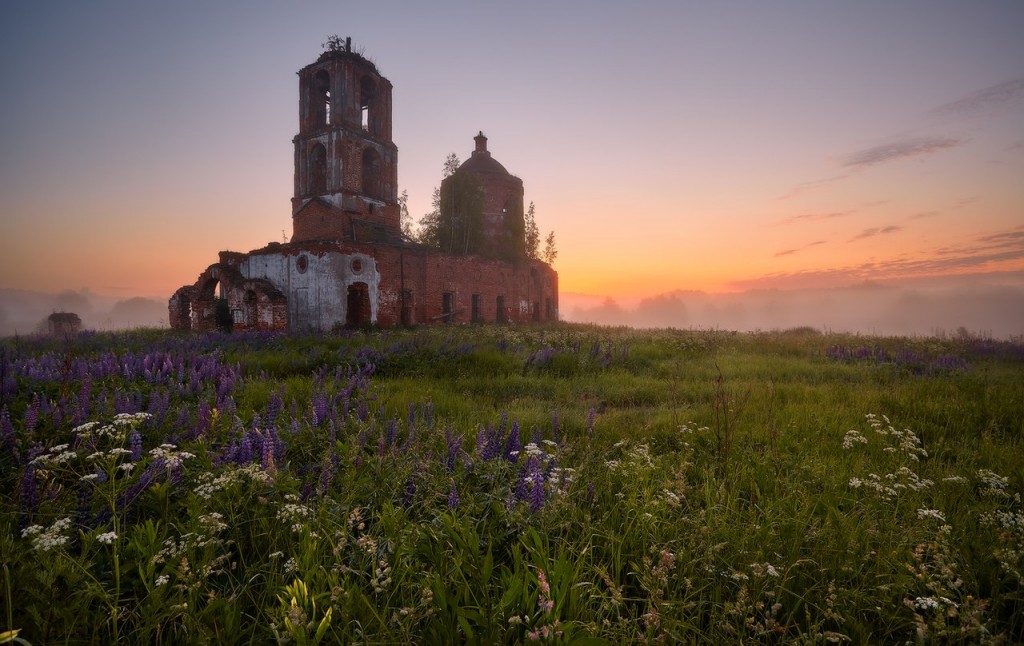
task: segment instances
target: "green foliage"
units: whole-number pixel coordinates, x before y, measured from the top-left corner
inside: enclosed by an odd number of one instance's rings
[[[455,173],[446,178],[441,187],[437,234],[439,249],[446,253],[456,255],[465,255],[479,253],[483,239],[483,191],[475,177],[467,173]]]
[[[540,233],[536,223],[535,206],[532,200],[524,216],[524,249],[526,257],[533,259],[539,259]]]
[[[551,231],[545,239],[545,245],[540,257],[545,262],[550,265],[553,265],[558,253],[556,245],[554,231]]]
[[[555,325],[367,331],[309,338],[246,334],[193,336],[147,331],[78,337],[71,342],[27,338],[3,340],[0,402],[0,549],[5,603],[0,610],[0,638],[17,643],[571,643],[1019,643],[1024,640],[1024,406],[1019,387],[1024,352],[1019,346],[968,339],[867,338],[799,331],[752,334]],[[78,413],[99,424],[72,422]]]

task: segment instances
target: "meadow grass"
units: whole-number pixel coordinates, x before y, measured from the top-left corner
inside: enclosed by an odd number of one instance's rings
[[[820,333],[809,329],[756,333],[552,326],[350,331],[311,338],[270,334],[188,335],[156,331],[6,339],[0,343],[0,549],[3,565],[0,640],[33,643],[522,643],[1018,643],[1024,640],[1024,508],[1024,345],[981,338],[886,338]]]

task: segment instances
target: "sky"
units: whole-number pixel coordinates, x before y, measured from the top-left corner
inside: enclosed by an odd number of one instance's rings
[[[298,129],[298,70],[318,57],[329,34],[347,35],[393,84],[393,138],[399,150],[399,188],[407,191],[414,219],[426,214],[447,153],[469,157],[477,131],[486,133],[491,154],[523,182],[542,234],[555,230],[563,313],[574,297],[634,304],[666,294],[838,289],[970,275],[987,277],[984,285],[1024,287],[1024,10],[1021,1],[703,2],[361,2],[41,2],[8,4],[0,30],[0,288],[50,292],[86,288],[98,296],[166,298],[216,260],[219,250],[248,251],[291,236],[292,140]]]

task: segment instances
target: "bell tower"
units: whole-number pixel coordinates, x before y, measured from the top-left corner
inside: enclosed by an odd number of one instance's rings
[[[374,63],[352,50],[350,38],[343,40],[335,36],[329,39],[326,50],[315,62],[299,70],[299,132],[294,138],[294,191],[292,200],[293,242],[330,239],[380,240],[397,236],[401,230],[397,197],[397,148],[392,140],[392,84],[380,74]]]

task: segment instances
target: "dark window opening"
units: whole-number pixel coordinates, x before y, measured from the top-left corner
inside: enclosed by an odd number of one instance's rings
[[[377,135],[377,126],[375,118],[376,87],[371,77],[367,76],[361,79],[360,88],[360,99],[361,125],[362,129]]]
[[[471,299],[471,322],[477,323],[481,322],[480,305],[480,294],[472,294]]]
[[[311,149],[309,162],[310,168],[310,183],[309,192],[314,195],[319,195],[327,192],[327,157],[326,148],[321,144],[317,144]]]
[[[258,298],[255,290],[246,290],[243,301],[244,305],[239,323],[251,327],[256,328],[258,321]]]
[[[402,290],[401,295],[401,321],[402,325],[409,326],[413,324],[413,298],[411,290]]]
[[[381,160],[379,155],[375,149],[369,147],[363,150],[362,161],[362,190],[363,194],[371,198],[382,199],[382,179]]]
[[[545,302],[546,320],[554,320],[554,315],[553,306],[551,298],[546,298]]]
[[[347,297],[346,326],[353,327],[369,325],[371,321],[371,310],[367,283],[359,282],[348,286]]]
[[[454,292],[445,292],[442,296],[442,321],[445,323],[450,323],[454,321]]]
[[[320,70],[313,78],[311,102],[315,110],[315,124],[320,125],[326,125],[330,124],[331,113],[330,74],[325,70]]]
[[[505,305],[504,295],[500,295],[502,296],[497,296],[496,303],[496,321],[500,323],[504,323],[508,321],[508,317]]]
[[[533,321],[538,322],[541,320],[541,310],[539,301],[535,301],[533,304],[533,309],[532,313]]]

